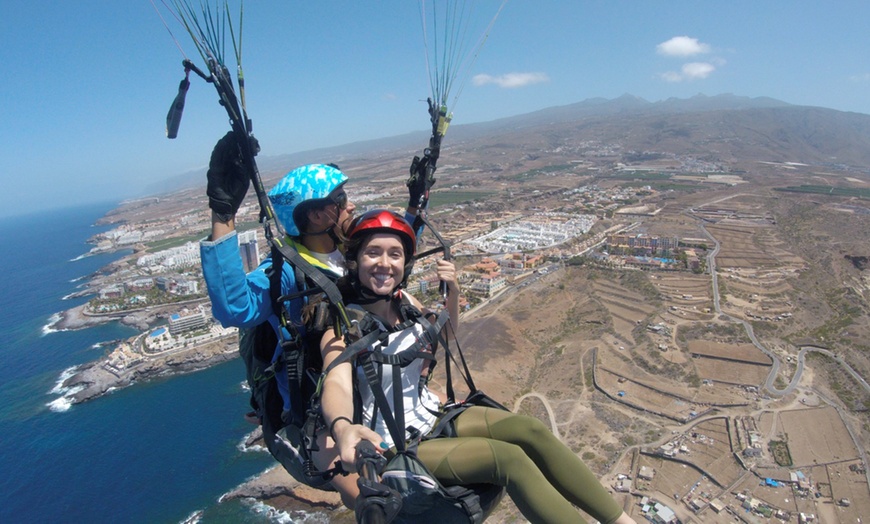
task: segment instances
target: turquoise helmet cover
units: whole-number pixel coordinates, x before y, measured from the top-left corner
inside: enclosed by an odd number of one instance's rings
[[[302,203],[326,198],[329,194],[348,180],[347,176],[337,168],[329,165],[321,164],[312,164],[299,167],[291,171],[286,175],[270,190],[268,194],[276,215],[288,235],[299,236],[300,232],[297,226],[294,213]]]

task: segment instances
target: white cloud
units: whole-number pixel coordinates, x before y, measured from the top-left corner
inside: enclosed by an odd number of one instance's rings
[[[684,79],[680,73],[672,71],[663,73],[659,75],[664,80],[668,82],[675,83],[680,82]]]
[[[683,76],[690,80],[707,78],[716,68],[712,64],[704,62],[695,62],[691,63],[683,64],[682,70]]]
[[[707,53],[710,52],[710,45],[699,42],[698,39],[686,36],[677,36],[657,45],[656,48],[658,54],[669,56],[677,56],[681,57]]]
[[[659,75],[662,79],[668,82],[675,83],[685,81],[704,79],[711,75],[715,71],[716,67],[712,64],[705,62],[691,62],[683,65],[680,72],[669,71]]]
[[[865,73],[861,74],[850,76],[850,80],[854,82],[857,82],[861,83],[866,82],[870,82],[870,73]]]
[[[549,81],[549,76],[545,73],[509,73],[507,74],[495,76],[484,74],[475,75],[472,80],[475,86],[480,86],[490,84],[495,84],[503,88],[515,88],[524,87],[528,85],[547,82]]]

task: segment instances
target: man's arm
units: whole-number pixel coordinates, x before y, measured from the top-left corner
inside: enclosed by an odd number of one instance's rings
[[[235,230],[234,222],[235,214],[226,221],[223,221],[221,217],[216,212],[212,211],[212,232],[208,240],[215,241],[223,237]]]

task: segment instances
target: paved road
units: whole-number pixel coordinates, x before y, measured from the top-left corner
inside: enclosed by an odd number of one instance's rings
[[[752,326],[748,321],[732,317],[722,313],[718,286],[718,278],[715,262],[715,258],[720,249],[720,243],[709,233],[701,220],[701,229],[715,244],[714,250],[708,254],[707,258],[712,278],[714,305],[717,317],[722,320],[728,320],[741,323],[753,344],[772,359],[771,370],[764,384],[764,389],[773,396],[780,397],[790,394],[795,390],[800,381],[804,367],[806,353],[813,351],[821,353],[832,358],[846,370],[866,391],[870,392],[870,384],[838,355],[825,348],[811,345],[801,347],[798,355],[796,370],[789,383],[782,391],[776,388],[775,383],[781,364],[779,359],[774,352],[762,345],[755,335]],[[847,420],[846,415],[838,403],[826,398],[817,391],[816,392],[823,400],[837,410],[849,433],[864,465],[868,465],[867,454]],[[865,470],[865,479],[870,485],[870,467]]]
[[[870,384],[839,356],[825,348],[814,346],[802,346],[799,352],[796,370],[789,384],[783,389],[776,389],[775,382],[781,366],[781,362],[777,355],[766,347],[757,339],[752,326],[748,321],[732,317],[722,313],[718,284],[718,274],[716,270],[715,258],[720,250],[721,244],[706,229],[702,222],[701,227],[704,232],[715,244],[714,250],[709,253],[707,258],[709,267],[711,272],[714,308],[719,319],[741,323],[754,346],[771,358],[772,362],[771,370],[765,382],[764,387],[771,395],[781,397],[793,392],[799,383],[803,371],[806,353],[810,351],[816,351],[824,354],[832,358],[839,364],[870,393]]]

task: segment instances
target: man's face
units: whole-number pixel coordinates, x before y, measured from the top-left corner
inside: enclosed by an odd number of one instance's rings
[[[327,198],[332,202],[327,207],[327,211],[333,219],[336,227],[336,232],[341,236],[346,236],[349,225],[352,220],[355,209],[355,205],[350,202],[343,186],[337,188],[330,193]]]

